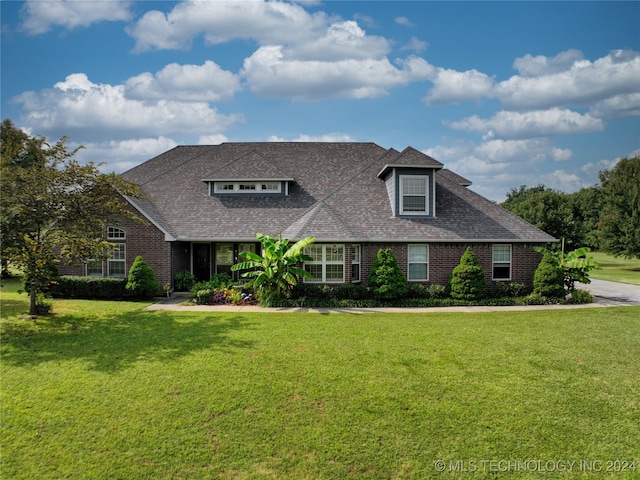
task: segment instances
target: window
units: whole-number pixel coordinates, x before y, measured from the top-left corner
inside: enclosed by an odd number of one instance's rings
[[[360,282],[361,280],[360,274],[361,254],[361,245],[352,245],[352,264],[351,262],[352,269],[352,282]]]
[[[86,276],[103,276],[103,262],[99,260],[88,260],[86,263]]]
[[[232,277],[233,273],[231,267],[234,263],[234,245],[231,243],[217,243],[215,249],[215,254],[216,274],[225,273]]]
[[[428,255],[429,257],[428,245],[424,244],[408,245],[408,281],[428,281]]]
[[[511,280],[511,245],[493,245],[492,262],[492,272],[493,280]]]
[[[305,248],[304,253],[313,259],[305,263],[304,267],[306,271],[310,273],[312,278],[304,280],[308,282],[327,283],[340,283],[344,282],[344,245],[311,245]]]
[[[126,238],[125,231],[119,228],[113,227],[108,227],[107,232],[107,239],[110,240],[122,240]]]
[[[406,215],[426,215],[429,213],[428,204],[428,187],[429,177],[425,175],[400,175],[400,213]]]
[[[277,194],[282,192],[282,183],[278,181],[274,182],[212,182],[211,195],[218,193],[225,194]]]
[[[107,261],[107,273],[109,277],[126,277],[126,263],[125,244],[121,243],[113,246],[110,251],[109,257]]]

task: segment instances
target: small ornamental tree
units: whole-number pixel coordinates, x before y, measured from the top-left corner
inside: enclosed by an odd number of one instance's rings
[[[368,279],[368,285],[376,298],[384,300],[391,300],[404,296],[407,290],[407,281],[393,254],[391,249],[380,249],[375,257]]]
[[[125,288],[136,296],[144,298],[149,298],[158,294],[160,288],[155,273],[141,256],[137,256],[129,271],[128,277],[128,281]]]
[[[469,246],[462,256],[459,264],[454,269],[449,281],[450,289],[452,298],[462,300],[477,300],[483,297],[486,288],[484,272],[475,254]]]
[[[563,272],[550,252],[545,253],[534,274],[533,281],[533,292],[543,297],[550,298],[563,298],[565,294],[564,287],[564,281]]]

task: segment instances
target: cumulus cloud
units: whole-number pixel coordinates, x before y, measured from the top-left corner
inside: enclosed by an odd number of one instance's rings
[[[252,1],[231,2],[227,1],[210,1],[202,2],[188,1],[177,4],[168,14],[155,10],[148,12],[137,22],[126,30],[136,41],[135,51],[140,52],[152,49],[184,49],[189,47],[196,36],[204,35],[206,42],[210,44],[222,43],[236,38],[255,39],[260,45],[271,44],[298,43],[319,37],[325,28],[329,18],[323,13],[310,14],[300,6],[293,3]]]
[[[458,121],[452,121],[445,123],[450,127],[457,130],[482,133],[485,139],[500,138],[512,139],[583,133],[604,130],[604,124],[602,120],[594,117],[588,113],[583,115],[567,109],[552,108],[554,109],[525,112],[501,111],[488,119],[481,118],[475,115]]]
[[[56,83],[53,88],[37,92],[29,91],[15,97],[13,101],[22,105],[22,120],[35,130],[45,135],[61,136],[66,135],[84,142],[96,142],[114,139],[182,134],[194,135],[222,131],[242,118],[238,115],[221,115],[206,102],[183,102],[171,100],[161,100],[150,102],[126,98],[124,85],[97,84],[90,81],[84,73],[76,73],[66,77],[65,81]]]
[[[518,59],[519,68],[527,74],[513,77],[496,85],[493,94],[507,108],[516,110],[539,109],[560,106],[584,106],[616,96],[637,92],[639,88],[638,79],[640,75],[640,53],[628,50],[616,50],[593,62],[579,59],[577,51],[570,51],[560,54],[553,59],[542,57]]]
[[[91,161],[98,164],[108,161],[108,164],[103,165],[101,169],[106,172],[114,172],[119,173],[127,170],[176,146],[178,144],[172,139],[161,136],[156,138],[143,138],[118,141],[113,140],[109,141],[93,143],[94,142],[84,144],[84,148],[76,154],[76,158],[82,163]],[[78,144],[68,144],[74,148],[79,145]]]
[[[330,62],[311,60],[287,60],[283,46],[260,47],[251,57],[245,59],[242,74],[251,90],[256,94],[273,97],[283,97],[301,100],[313,100],[338,97],[361,98],[377,97],[386,94],[388,89],[425,77],[426,72],[431,70],[427,62],[422,59],[412,58],[399,62],[401,68],[396,68],[386,57],[378,59],[348,59]]]
[[[447,69],[437,68],[431,78],[433,87],[423,99],[428,104],[455,104],[472,100],[477,100],[490,95],[493,87],[494,80],[489,76],[474,69],[463,72]]]
[[[21,13],[23,21],[19,28],[30,35],[36,35],[46,33],[54,26],[60,26],[64,28],[71,29],[78,27],[86,27],[94,23],[105,21],[129,21],[132,15],[130,11],[131,1],[107,1],[55,0],[40,1],[36,0],[28,0],[22,8]]]
[[[409,27],[413,27],[415,25],[406,17],[402,16],[398,16],[394,20],[396,24]]]
[[[409,42],[401,47],[401,50],[407,50],[411,51],[420,52],[425,51],[428,47],[428,43],[424,41],[419,40],[418,38],[414,36],[410,40]]]
[[[590,113],[594,116],[607,119],[636,116],[640,116],[640,92],[636,93],[633,93],[617,95],[603,100],[596,103],[590,108]]]
[[[271,142],[353,142],[357,141],[348,134],[340,133],[335,132],[321,135],[313,135],[301,134],[297,137],[292,139],[287,139],[273,135],[269,137],[268,141]]]
[[[152,100],[169,99],[181,101],[200,101],[205,102],[226,101],[232,99],[235,93],[241,89],[239,77],[228,71],[224,71],[215,62],[207,61],[202,65],[181,65],[174,63],[168,65],[154,75],[148,72],[143,73],[129,79],[125,83],[125,94],[129,99]]]

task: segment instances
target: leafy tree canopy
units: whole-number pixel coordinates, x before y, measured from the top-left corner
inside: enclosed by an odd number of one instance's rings
[[[51,280],[51,265],[58,261],[59,256],[70,262],[104,257],[110,245],[104,239],[107,224],[117,224],[122,217],[133,217],[120,195],[139,197],[138,188],[115,174],[103,174],[95,163],[81,165],[74,157],[78,150],[69,151],[66,145],[66,136],[53,144],[40,136],[32,137],[15,127],[10,119],[2,121],[0,149],[1,153],[0,178],[2,192],[0,214],[0,254],[3,264],[10,262],[18,267],[26,274],[31,302],[30,313],[34,315],[37,295],[43,291]]]
[[[603,250],[616,256],[621,256],[627,258],[640,258],[640,156],[621,159],[611,171],[606,170],[599,173],[602,186],[603,204],[601,216],[601,238]]]

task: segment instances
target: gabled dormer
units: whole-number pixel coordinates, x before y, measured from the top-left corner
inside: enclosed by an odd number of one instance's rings
[[[294,177],[287,175],[257,152],[253,151],[246,155],[239,157],[213,173],[202,181],[208,184],[210,196],[223,196],[288,195],[290,183],[295,181]]]
[[[435,172],[443,167],[443,164],[428,156],[410,147],[393,158],[390,158],[378,175],[385,182],[392,210],[394,217],[415,218],[436,217],[435,207],[436,203]]]

